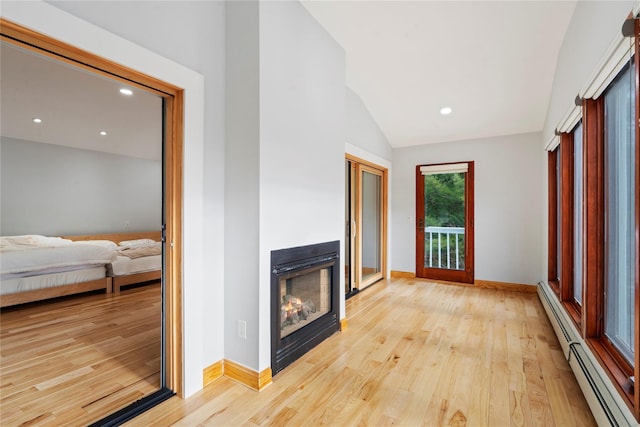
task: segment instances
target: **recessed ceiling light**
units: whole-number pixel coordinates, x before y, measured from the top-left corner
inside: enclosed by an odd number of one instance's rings
[[[42,120],[41,119],[36,117],[37,118],[33,118],[32,120],[33,122],[38,124],[42,123]]]
[[[452,110],[452,108],[450,107],[443,107],[440,111],[441,114],[443,115],[447,115],[451,114]]]
[[[132,90],[125,88],[121,88],[120,91],[121,94],[127,95],[129,96],[133,94]]]
[[[105,136],[107,135],[107,132],[105,131],[100,131],[100,135]]]

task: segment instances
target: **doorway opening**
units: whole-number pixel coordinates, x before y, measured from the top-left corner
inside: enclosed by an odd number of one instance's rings
[[[386,273],[387,221],[387,169],[355,157],[347,155],[345,162],[345,286],[344,292],[347,298],[385,277]]]
[[[162,98],[162,151],[162,221],[158,226],[163,245],[162,257],[161,314],[157,320],[161,338],[158,351],[160,362],[159,387],[157,391],[138,399],[134,398],[129,402],[121,401],[122,406],[112,407],[105,411],[118,411],[114,413],[95,413],[95,417],[107,417],[97,421],[101,425],[118,425],[174,394],[182,395],[182,308],[180,299],[182,270],[182,184],[183,118],[183,90],[177,87],[95,55],[0,18],[0,30],[2,41],[104,78],[117,81],[142,91],[156,95]]]

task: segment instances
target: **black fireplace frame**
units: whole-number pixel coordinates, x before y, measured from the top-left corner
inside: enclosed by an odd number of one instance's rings
[[[271,363],[272,375],[276,374],[331,335],[340,330],[339,313],[340,276],[340,241],[333,241],[323,243],[271,251]],[[279,280],[280,276],[297,271],[303,271],[315,266],[329,264],[331,268],[331,308],[329,312],[316,319],[312,322],[282,338],[279,319],[281,307],[280,285]]]

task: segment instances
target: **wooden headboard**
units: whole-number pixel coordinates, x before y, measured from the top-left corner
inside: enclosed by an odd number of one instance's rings
[[[118,244],[122,241],[128,240],[145,239],[151,239],[157,241],[161,241],[161,231],[147,231],[145,232],[138,232],[116,233],[106,234],[82,235],[60,236],[73,241],[100,240],[109,240]]]

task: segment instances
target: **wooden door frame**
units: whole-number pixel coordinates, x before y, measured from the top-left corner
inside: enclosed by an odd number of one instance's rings
[[[460,161],[458,162],[436,163],[428,164],[429,166],[465,163],[468,165],[467,175],[465,181],[465,270],[454,270],[424,267],[424,224],[420,224],[420,217],[424,215],[424,179],[420,168],[425,164],[416,166],[416,234],[416,277],[421,277],[431,279],[467,283],[474,283],[474,273],[475,269],[474,250],[474,189],[475,185],[474,180],[474,161]]]
[[[349,201],[348,217],[346,226],[349,233],[345,233],[345,237],[349,242],[349,252],[345,251],[345,258],[349,260],[349,277],[344,279],[349,281],[348,287],[349,291],[345,293],[350,295],[358,291],[356,276],[355,275],[358,268],[357,263],[357,258],[355,254],[356,248],[356,236],[357,228],[356,226],[357,222],[355,218],[356,208],[356,202],[355,191],[357,179],[357,163],[347,158],[345,160],[349,169],[348,175],[344,178],[347,182],[347,194]]]
[[[388,169],[376,164],[346,153],[345,158],[355,165],[355,187],[359,189],[361,185],[360,179],[361,171],[364,170],[381,176],[381,223],[380,227],[381,239],[381,272],[363,282],[362,280],[361,255],[356,249],[355,261],[350,268],[355,269],[357,290],[361,290],[379,280],[387,278],[387,247],[388,243],[387,239],[388,221]],[[357,219],[356,224],[356,237],[358,249],[362,247],[362,237],[361,216],[362,196],[359,190],[357,192],[355,206]]]
[[[184,90],[180,88],[50,37],[17,24],[0,17],[0,33],[3,41],[80,68],[95,74],[119,81],[157,95],[164,99],[165,128],[164,167],[165,179],[164,209],[166,221],[165,308],[165,374],[166,386],[182,397],[184,393],[183,387],[182,286],[182,186],[183,180]]]

